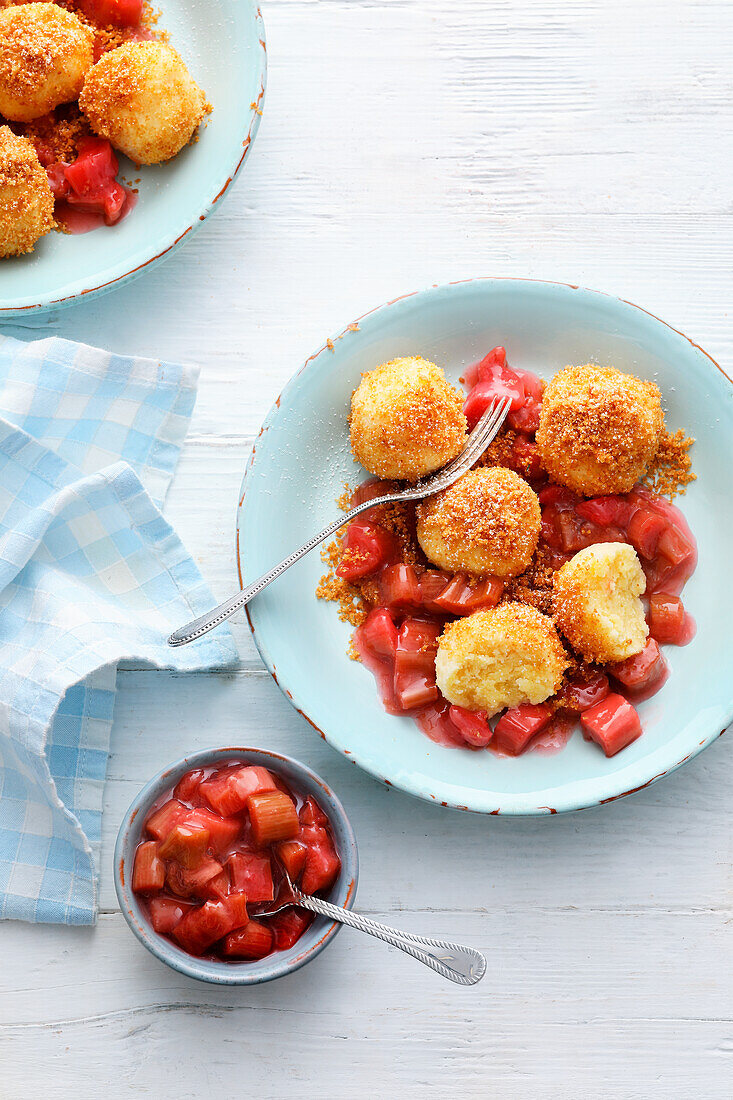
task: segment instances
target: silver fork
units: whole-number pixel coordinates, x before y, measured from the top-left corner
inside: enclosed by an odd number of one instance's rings
[[[305,894],[293,883],[284,868],[280,866],[283,876],[283,885],[271,909],[253,913],[253,918],[257,920],[272,916],[291,906],[303,908],[324,917],[355,928],[398,948],[453,982],[465,986],[475,985],[484,976],[487,965],[485,957],[475,949],[451,942],[405,932],[393,928],[319,898]]]
[[[196,640],[225,621],[294,564],[346,524],[362,513],[385,503],[418,500],[436,493],[448,487],[472,466],[497,434],[507,415],[511,402],[510,397],[494,398],[468,437],[465,447],[453,461],[438,471],[408,487],[362,502],[336,520],[260,578],[217,607],[175,631],[168,639],[168,644],[174,647],[185,645]]]

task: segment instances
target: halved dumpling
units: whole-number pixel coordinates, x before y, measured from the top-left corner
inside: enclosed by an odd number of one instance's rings
[[[553,584],[554,620],[573,648],[589,661],[603,663],[620,661],[639,653],[644,647],[648,633],[641,596],[647,584],[635,549],[624,543],[605,543],[590,546],[580,551],[555,574]]]

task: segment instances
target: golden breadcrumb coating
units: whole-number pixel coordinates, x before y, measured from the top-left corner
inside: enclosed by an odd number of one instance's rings
[[[88,73],[79,101],[79,105],[96,133],[139,164],[155,164],[172,158],[186,145],[203,117],[207,107],[204,93],[194,81],[178,53],[165,43],[146,41],[127,43],[103,55]]]
[[[59,105],[76,99],[81,91],[85,76],[93,62],[94,34],[76,15],[53,3],[30,3],[0,9],[0,113],[10,120],[27,122],[43,116]]]
[[[38,240],[54,227],[54,200],[46,173],[40,163],[33,145],[24,138],[17,136],[5,125],[0,130],[0,258],[31,252]]]
[[[589,661],[600,663],[621,661],[640,652],[644,647],[648,634],[643,605],[639,597],[645,590],[646,580],[635,550],[626,543],[607,543],[590,546],[580,551],[556,572],[553,582],[554,621],[572,646]]]
[[[489,610],[479,611],[448,624],[439,640],[435,666],[438,688],[450,702],[470,710],[484,711],[490,716],[505,708],[527,703],[538,704],[553,695],[561,685],[563,673],[569,662],[551,619],[535,609],[524,604],[508,602]]]
[[[360,384],[352,396],[350,422],[352,450],[355,458],[370,472],[381,478],[415,480],[442,467],[463,449],[466,439],[467,422],[463,412],[463,397],[457,389],[448,384],[441,368],[419,356],[392,360],[364,373]]]
[[[528,484],[514,472],[502,467],[483,467],[468,472],[446,490],[421,502],[417,508],[417,538],[429,561],[446,570],[507,577],[519,575],[528,567],[537,546],[541,523],[541,512],[537,496]]]
[[[654,459],[662,437],[664,423],[659,388],[652,383],[635,378],[614,369],[587,364],[582,366],[569,366],[555,375],[545,388],[536,438],[543,464],[551,478],[584,496],[627,492],[643,476]]]

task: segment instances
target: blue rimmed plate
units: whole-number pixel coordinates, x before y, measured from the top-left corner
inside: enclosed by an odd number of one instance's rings
[[[261,14],[253,0],[210,0],[205,5],[191,0],[162,0],[160,26],[170,32],[171,39],[214,108],[200,128],[198,138],[169,163],[139,168],[120,156],[121,177],[137,181],[138,201],[133,211],[117,226],[71,237],[53,231],[40,241],[31,255],[0,260],[0,316],[8,319],[20,314],[67,306],[79,297],[102,294],[138,276],[182,245],[221,202],[248,153],[257,132],[264,101],[266,74],[265,32]]]
[[[645,787],[697,754],[733,720],[733,650],[727,638],[733,607],[730,573],[731,526],[728,483],[733,462],[733,384],[713,360],[690,340],[644,310],[607,295],[563,285],[520,280],[484,279],[431,288],[387,303],[346,328],[311,357],[288,384],[265,421],[243,482],[236,529],[240,579],[249,584],[335,516],[335,501],[347,480],[353,484],[365,476],[351,459],[347,419],[350,397],[362,371],[394,357],[419,354],[442,365],[452,381],[496,343],[506,345],[511,363],[547,378],[567,364],[594,360],[658,382],[662,390],[669,428],[682,427],[697,439],[692,456],[698,479],[678,502],[699,542],[699,565],[683,596],[699,627],[695,640],[685,648],[665,647],[672,674],[663,690],[639,707],[645,731],[639,740],[609,760],[576,732],[565,749],[551,756],[532,752],[515,759],[434,745],[409,719],[390,716],[381,708],[372,674],[346,656],[350,627],[338,621],[334,605],[317,601],[313,593],[324,568],[315,552],[289,571],[249,605],[250,623],[263,660],[289,699],[327,741],[373,775],[419,797],[463,809],[487,813],[533,814],[574,810],[606,802]]]

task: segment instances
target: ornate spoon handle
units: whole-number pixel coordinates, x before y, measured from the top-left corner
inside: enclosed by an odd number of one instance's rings
[[[476,984],[484,975],[487,965],[484,956],[474,949],[450,942],[403,932],[377,922],[360,914],[342,908],[319,898],[303,895],[295,888],[294,893],[298,906],[328,918],[353,927],[400,949],[451,981],[464,986]]]

